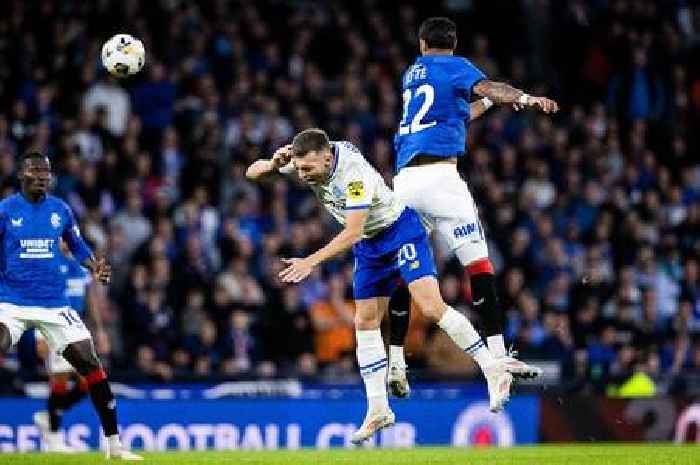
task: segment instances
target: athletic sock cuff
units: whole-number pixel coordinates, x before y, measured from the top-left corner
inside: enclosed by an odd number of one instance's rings
[[[470,276],[486,273],[487,274],[494,274],[494,269],[491,262],[488,258],[483,258],[475,261],[466,266],[466,268]]]
[[[88,386],[92,386],[98,383],[107,379],[107,376],[105,370],[100,368],[86,375],[85,378]]]
[[[68,385],[66,382],[62,381],[58,382],[51,382],[50,385],[50,392],[53,394],[60,395],[64,395],[68,393],[69,392]]]

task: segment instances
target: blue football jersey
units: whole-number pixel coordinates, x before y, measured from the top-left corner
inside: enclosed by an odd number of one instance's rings
[[[466,132],[469,119],[469,104],[473,86],[480,81],[486,79],[485,75],[468,60],[462,57],[447,55],[425,55],[417,58],[416,62],[404,73],[402,80],[403,102],[403,116],[394,140],[395,150],[397,155],[396,164],[397,171],[406,166],[415,155],[424,154],[445,158],[463,155],[466,149]]]
[[[60,271],[63,275],[65,280],[65,294],[69,302],[69,306],[83,317],[87,308],[86,304],[87,290],[92,280],[90,272],[82,266],[74,259],[68,258],[64,256],[60,267]]]
[[[65,289],[65,279],[60,269],[64,259],[59,247],[59,239],[65,240],[74,257],[81,263],[93,254],[81,237],[72,212],[66,203],[56,197],[48,195],[40,202],[32,203],[21,194],[15,194],[3,200],[0,205],[0,302],[24,306],[49,307],[63,307],[68,305]]]

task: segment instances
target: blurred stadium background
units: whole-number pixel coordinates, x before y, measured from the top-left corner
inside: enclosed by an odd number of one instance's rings
[[[470,126],[471,153],[460,164],[481,209],[508,316],[507,336],[525,359],[538,361],[547,369],[543,383],[522,386],[504,414],[485,415],[485,393],[473,366],[446,342],[445,336],[414,313],[407,348],[414,397],[394,404],[400,423],[377,438],[383,446],[499,444],[504,445],[582,440],[700,440],[700,329],[700,5],[684,0],[561,0],[323,1],[7,0],[0,7],[0,186],[3,197],[16,190],[16,157],[31,147],[49,154],[56,170],[55,193],[69,202],[79,217],[85,236],[112,261],[116,277],[100,308],[106,331],[97,335],[98,349],[120,396],[120,414],[126,443],[149,449],[296,448],[302,446],[347,446],[354,424],[360,423],[365,405],[354,355],[349,258],[338,259],[299,287],[284,287],[278,282],[279,258],[312,252],[336,231],[333,222],[304,188],[284,178],[253,185],[242,177],[247,164],[286,142],[297,130],[320,125],[334,138],[352,140],[390,182],[393,162],[392,138],[400,114],[399,75],[416,56],[416,27],[427,16],[446,15],[458,22],[461,52],[490,76],[557,99],[564,110],[554,117],[496,107]],[[0,451],[37,450],[40,441],[30,418],[46,393],[44,369],[30,337],[0,364]],[[99,63],[100,43],[116,32],[132,33],[146,44],[147,64],[141,75],[120,82],[108,77]],[[471,315],[470,288],[460,266],[436,246],[443,294],[448,303]],[[86,404],[65,418],[69,443],[96,447],[100,430]]]

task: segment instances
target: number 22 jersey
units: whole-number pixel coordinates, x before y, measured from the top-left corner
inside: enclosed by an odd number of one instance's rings
[[[445,158],[463,155],[466,149],[466,131],[469,118],[469,104],[473,86],[487,77],[466,58],[450,55],[424,55],[418,57],[415,63],[403,74],[402,83],[403,109],[402,119],[394,139],[397,172],[407,165],[415,155],[422,154]]]

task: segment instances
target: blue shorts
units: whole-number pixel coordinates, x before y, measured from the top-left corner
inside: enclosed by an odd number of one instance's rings
[[[362,240],[353,246],[355,265],[353,282],[355,299],[365,299],[383,296],[390,296],[401,278],[408,284],[413,281],[426,276],[437,276],[434,259],[427,234],[417,213],[413,210],[407,207],[390,227],[371,238]]]

